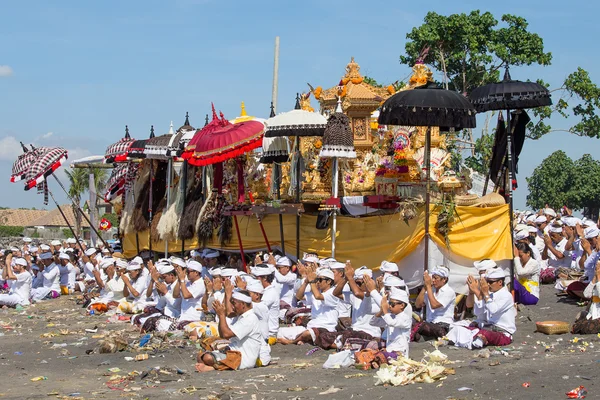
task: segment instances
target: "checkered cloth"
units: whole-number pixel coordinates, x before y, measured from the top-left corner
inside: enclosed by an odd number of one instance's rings
[[[106,202],[109,202],[123,193],[125,188],[125,184],[128,178],[128,173],[133,175],[128,179],[135,179],[135,175],[139,167],[139,163],[128,163],[126,164],[120,164],[115,168],[113,170],[109,178],[106,186],[107,188],[104,198]]]
[[[28,151],[20,155],[13,165],[12,172],[10,180],[13,183],[26,178],[27,173],[30,167],[36,158],[36,153],[33,149],[32,151]]]
[[[141,140],[137,140],[133,141],[127,151],[127,153],[128,157],[135,158],[145,158],[144,150],[148,141],[148,139],[145,139]]]
[[[53,173],[57,169],[67,160],[68,154],[66,149],[59,147],[42,147],[35,149],[36,158],[32,163],[26,175],[26,179],[25,190],[28,190],[44,182],[46,177]]]
[[[112,162],[114,158],[119,157],[127,157],[128,152],[135,139],[131,139],[123,138],[117,142],[107,147],[105,154],[105,162]]]

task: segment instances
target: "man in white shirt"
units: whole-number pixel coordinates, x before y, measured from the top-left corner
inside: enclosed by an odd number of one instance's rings
[[[59,266],[60,276],[60,280],[61,290],[64,286],[68,291],[69,293],[73,293],[75,288],[76,284],[77,271],[71,262],[71,258],[68,252],[64,252],[59,255],[60,264]]]
[[[250,294],[244,290],[234,291],[230,300],[227,291],[225,300],[231,303],[233,319],[229,319],[225,305],[218,301],[214,301],[214,308],[219,318],[218,329],[220,338],[231,340],[226,352],[216,351],[199,353],[197,357],[196,371],[201,372],[206,372],[214,370],[232,370],[252,368],[256,366],[263,340],[260,330],[258,318],[253,310],[253,304]]]
[[[279,318],[283,321],[286,311],[292,306],[294,294],[294,286],[297,279],[297,275],[291,271],[292,261],[287,257],[281,257],[276,262],[275,282],[279,288],[280,308]]]
[[[567,250],[568,248],[572,248],[572,241],[568,241],[563,235],[563,226],[554,223],[549,229],[549,234],[544,236],[544,242],[545,246],[542,255],[542,259],[547,261],[549,267],[558,268],[571,268],[571,251]]]
[[[237,279],[239,289],[247,290],[253,302],[252,307],[253,310],[258,319],[262,339],[259,357],[261,367],[269,364],[271,360],[271,349],[268,343],[269,335],[269,309],[262,301],[262,295],[264,292],[264,288],[261,282],[255,279],[249,279],[247,282],[241,279]],[[233,291],[233,285],[226,282],[225,285],[225,290],[228,294],[228,298],[231,298]]]
[[[269,337],[277,337],[279,326],[280,300],[278,288],[273,285],[273,282],[275,278],[275,269],[274,265],[268,264],[257,264],[256,266],[251,268],[251,272],[262,284],[264,288],[264,292],[262,296],[262,302],[269,308]]]
[[[472,342],[474,347],[481,347],[486,345],[497,346],[504,346],[512,343],[512,336],[516,331],[515,318],[516,320],[516,309],[514,305],[513,297],[504,284],[506,276],[504,270],[499,268],[486,271],[486,275],[478,280],[469,275],[467,279],[467,284],[470,291],[475,295],[475,308],[474,312],[478,318],[471,326],[479,329],[476,340]]]
[[[31,290],[31,300],[34,302],[50,297],[55,298],[60,296],[60,272],[57,265],[54,262],[52,254],[48,252],[40,254],[40,259],[41,261],[38,266],[40,267],[40,274],[42,274],[43,280],[43,286]]]
[[[158,297],[156,308],[162,312],[166,317],[180,318],[182,297],[175,298],[174,294],[174,290],[177,280],[177,275],[174,266],[170,264],[164,264],[162,265],[157,265],[151,273],[152,280],[151,284],[156,290]]]
[[[426,320],[418,324],[414,329],[414,341],[418,342],[421,336],[436,339],[446,335],[450,326],[454,321],[454,309],[456,296],[454,290],[448,285],[449,271],[447,267],[439,265],[431,270],[431,276],[426,270],[424,273],[424,286],[421,290],[414,305],[418,308],[425,306],[426,316]]]
[[[342,290],[343,282],[335,286],[334,293],[337,297],[343,297],[351,306],[352,324],[350,328],[339,332],[323,332],[320,336],[321,342],[325,347],[328,343],[330,348],[342,349],[348,339],[360,339],[368,341],[377,338],[381,338],[381,328],[371,323],[376,314],[380,312],[380,306],[371,296],[364,282],[365,277],[372,277],[372,271],[365,266],[359,268],[355,271],[348,261],[344,270],[345,279],[350,290],[346,291]]]
[[[326,332],[335,332],[338,320],[338,304],[340,300],[333,294],[334,273],[329,269],[323,268],[317,273],[315,268],[310,267],[307,273],[307,278],[299,288],[299,292],[305,292],[307,285],[310,285],[310,291],[306,292],[307,302],[311,304],[311,318],[306,327],[293,327],[281,328],[278,337],[278,342],[284,344],[297,344],[311,341],[317,346],[325,348],[321,342],[320,338],[320,334]],[[290,337],[295,335],[295,339]]]
[[[181,297],[181,313],[179,317],[179,324],[178,328],[182,329],[187,323],[201,320],[203,316],[202,305],[201,303],[206,289],[201,275],[202,271],[202,265],[196,261],[192,260],[187,263],[187,268],[184,269],[179,266],[176,267],[178,281],[174,289],[173,294],[174,298]],[[186,274],[188,280],[186,284]]]
[[[0,294],[0,306],[6,306],[10,307],[21,306],[26,306],[30,304],[29,300],[30,296],[32,279],[31,274],[26,270],[27,262],[24,258],[17,258],[13,260],[13,254],[7,254],[5,261],[6,265],[2,272],[2,279],[8,283],[9,289],[8,294]],[[14,267],[12,265],[14,260]]]

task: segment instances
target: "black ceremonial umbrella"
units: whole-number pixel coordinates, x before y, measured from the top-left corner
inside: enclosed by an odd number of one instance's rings
[[[495,143],[501,143],[506,142],[506,148],[495,147],[493,156],[497,161],[506,158],[508,169],[509,185],[508,189],[511,237],[513,232],[513,205],[512,192],[516,187],[515,173],[516,169],[515,159],[518,154],[514,147],[522,147],[522,140],[524,140],[525,126],[524,122],[529,121],[528,116],[523,112],[515,126],[511,126],[511,110],[519,110],[552,105],[551,96],[547,88],[535,82],[525,82],[512,79],[507,66],[502,82],[492,83],[474,89],[469,97],[477,112],[483,112],[495,110],[507,110],[507,128],[505,132],[505,139],[496,137]],[[519,125],[520,145],[515,146],[512,135],[515,127]],[[514,289],[514,261],[511,260],[511,289]],[[489,177],[489,172],[484,185],[484,195],[486,190]],[[501,134],[501,130],[497,130],[496,135]],[[497,177],[492,176],[492,181]]]
[[[414,89],[399,92],[387,99],[382,106],[377,122],[382,125],[393,125],[438,127],[442,130],[472,128],[476,127],[476,111],[468,99],[456,92],[443,89],[432,81]],[[428,252],[430,235],[429,230],[430,202],[430,162],[431,130],[427,128],[425,144],[425,158],[424,163],[426,170],[425,233],[425,251],[424,270],[428,269]]]

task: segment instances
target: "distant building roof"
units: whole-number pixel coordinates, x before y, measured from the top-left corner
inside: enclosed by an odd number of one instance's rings
[[[35,226],[58,227],[66,227],[67,225],[59,210],[56,209],[49,211],[44,215],[37,219],[30,222],[27,226]],[[72,206],[69,204],[67,205],[61,205],[61,209],[65,214],[70,225],[73,227],[75,226],[75,219]],[[81,225],[83,227],[88,227],[90,226],[83,217]],[[89,215],[86,212],[86,214],[89,219]]]
[[[4,209],[0,211],[0,225],[5,226],[21,226],[19,227],[32,226],[31,222],[41,218],[50,212],[46,210],[15,209]]]

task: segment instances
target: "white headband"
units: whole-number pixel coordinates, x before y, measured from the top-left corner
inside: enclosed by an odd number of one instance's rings
[[[238,291],[234,291],[232,297],[234,299],[241,301],[245,303],[252,303],[252,301],[251,297],[242,293]]]

